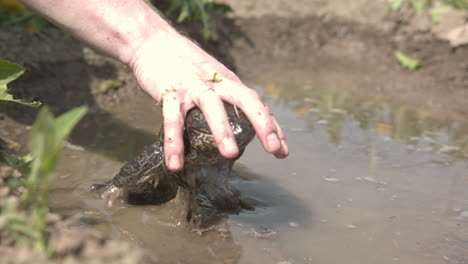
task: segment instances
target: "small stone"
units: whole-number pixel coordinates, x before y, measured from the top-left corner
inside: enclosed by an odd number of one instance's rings
[[[325,125],[328,124],[328,120],[320,119],[322,120],[318,120],[317,123],[317,124],[321,125]]]
[[[452,153],[456,152],[460,150],[460,147],[456,146],[445,145],[443,146],[438,150],[442,153]]]
[[[1,187],[0,190],[0,197],[5,197],[7,196],[9,192],[9,188],[5,186],[3,187]]]
[[[461,218],[468,218],[468,211],[462,211],[459,216]]]
[[[294,222],[290,221],[292,222],[289,222],[289,226],[293,227],[297,227],[300,225],[298,223]]]
[[[338,178],[332,177],[322,177],[325,181],[330,182],[339,182],[340,180]]]
[[[343,114],[343,115],[347,113],[345,110],[337,108],[333,108],[330,112],[332,113],[339,114]]]
[[[60,215],[52,213],[48,213],[47,218],[47,222],[50,224],[52,224],[56,223],[61,220],[61,219]]]
[[[4,229],[6,226],[6,222],[4,218],[0,218],[0,230]]]
[[[363,180],[374,183],[378,183],[377,182],[374,178],[367,176],[368,177],[364,177]]]
[[[67,141],[64,141],[64,142],[63,146],[69,149],[76,151],[84,151],[85,149],[84,147],[77,145],[71,143]]]

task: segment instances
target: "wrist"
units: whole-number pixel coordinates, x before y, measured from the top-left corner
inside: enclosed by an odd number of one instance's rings
[[[143,11],[141,15],[133,21],[134,24],[130,30],[122,30],[121,34],[123,38],[121,50],[120,48],[116,55],[119,60],[133,69],[137,57],[141,50],[147,49],[147,46],[151,46],[150,49],[157,49],[168,40],[177,38],[177,36],[181,37],[173,27],[160,16],[156,10],[151,7],[146,3],[142,3],[148,6]]]

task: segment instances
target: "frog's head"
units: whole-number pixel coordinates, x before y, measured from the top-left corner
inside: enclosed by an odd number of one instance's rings
[[[205,117],[199,108],[193,108],[187,115],[185,127],[185,133],[186,141],[190,144],[190,149],[195,150],[196,153],[213,154],[219,155],[218,148]],[[232,105],[225,103],[224,104],[230,124],[241,154],[253,138],[255,135],[255,131],[252,125],[244,113],[239,109],[236,110]]]

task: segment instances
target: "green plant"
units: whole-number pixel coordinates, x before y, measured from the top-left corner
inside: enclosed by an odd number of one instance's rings
[[[468,0],[446,0],[447,3],[452,6],[459,9],[468,9]]]
[[[25,246],[32,247],[39,251],[50,254],[52,251],[47,238],[47,221],[51,176],[56,164],[63,142],[68,136],[72,129],[87,111],[87,107],[80,107],[69,111],[54,119],[53,115],[47,107],[43,107],[40,111],[31,131],[30,138],[30,149],[31,153],[23,157],[19,157],[0,150],[0,159],[17,169],[23,176],[16,180],[8,182],[15,191],[23,189],[18,205],[15,199],[9,199],[1,209],[0,222],[6,224],[11,233],[15,238],[17,242]],[[17,78],[25,71],[23,67],[0,59],[0,101],[14,102],[31,106],[40,106],[38,102],[27,103],[12,97],[8,92],[7,84]]]
[[[448,6],[443,5],[441,6],[435,7],[430,9],[429,13],[431,17],[431,18],[434,22],[439,23],[441,20],[444,14],[448,11],[449,11],[450,7]]]
[[[202,35],[205,40],[209,39],[211,35],[210,25],[211,13],[216,12],[220,12],[225,14],[234,10],[228,5],[223,3],[219,3],[212,0],[170,0],[170,6],[166,9],[166,14],[171,15],[175,13],[173,12],[178,12],[177,23],[181,23],[185,21],[198,21],[202,23]]]
[[[432,0],[390,0],[389,5],[390,9],[394,11],[400,10],[404,5],[405,3],[409,2],[409,3],[417,12],[421,12],[425,7],[432,4]]]
[[[430,10],[436,9],[435,12],[440,12],[440,10],[445,9],[449,6],[458,9],[468,9],[468,0],[443,0],[437,1],[442,5],[435,5],[436,1],[432,0],[389,0],[389,8],[394,11],[400,10],[405,4],[409,3],[411,7],[415,9],[418,13],[426,9],[432,9]],[[433,17],[432,13],[430,17]]]
[[[28,9],[22,4],[17,0],[0,0],[0,26],[21,25],[25,27],[34,31],[37,31],[50,24],[45,20],[45,19],[39,16],[32,11]]]
[[[5,102],[14,102],[34,107],[37,107],[42,103],[38,102],[26,102],[18,99],[14,99],[10,93],[9,95],[9,90],[7,86],[10,82],[16,79],[24,73],[25,69],[19,65],[4,60],[0,60],[0,102],[4,101]]]
[[[417,60],[409,57],[401,52],[397,51],[396,53],[395,51],[395,56],[398,61],[403,67],[407,69],[412,70],[418,69],[421,65],[420,61]]]
[[[3,159],[13,165],[19,166],[19,170],[26,174],[18,180],[11,183],[12,187],[16,189],[20,187],[25,188],[20,198],[20,204],[16,205],[7,202],[2,211],[0,218],[7,225],[18,242],[22,245],[35,248],[36,250],[50,254],[52,250],[48,243],[47,230],[47,219],[49,200],[51,177],[56,165],[57,159],[62,148],[63,142],[80,119],[84,116],[87,111],[87,107],[80,107],[69,111],[55,118],[47,107],[43,107],[40,111],[31,131],[30,146],[31,153],[29,157],[19,158],[10,154],[3,153]]]

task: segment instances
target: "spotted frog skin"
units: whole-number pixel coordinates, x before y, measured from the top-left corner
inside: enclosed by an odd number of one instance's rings
[[[141,153],[122,167],[112,180],[101,184],[96,184],[91,187],[92,191],[97,194],[111,207],[118,199],[131,204],[162,204],[170,201],[182,207],[183,217],[196,228],[206,226],[222,213],[238,213],[243,209],[251,209],[250,205],[240,197],[240,192],[231,186],[228,181],[233,164],[242,154],[255,135],[255,131],[252,125],[244,113],[228,103],[224,104],[227,113],[229,122],[239,148],[239,156],[233,159],[227,159],[220,154],[217,145],[206,120],[200,109],[195,108],[188,112],[185,123],[184,135],[185,157],[184,170],[177,172],[171,172],[166,168],[163,147],[164,136],[162,127],[157,141],[151,145],[147,146]]]

